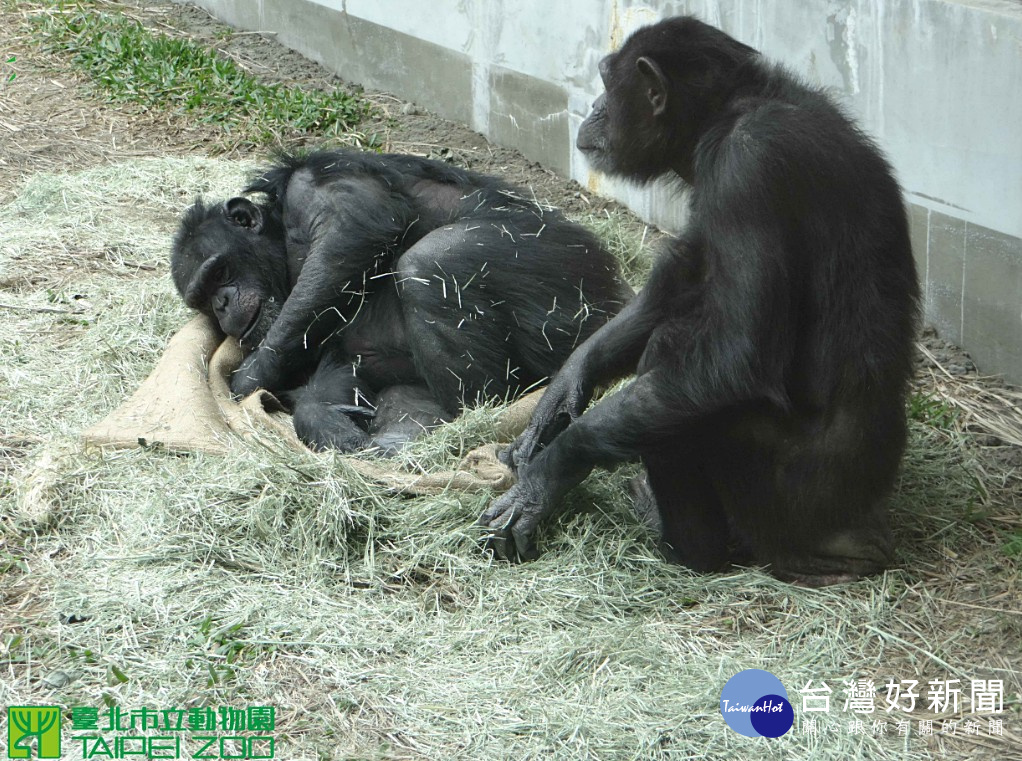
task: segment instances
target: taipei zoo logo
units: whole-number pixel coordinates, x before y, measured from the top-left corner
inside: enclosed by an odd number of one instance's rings
[[[720,708],[723,718],[731,729],[747,737],[779,737],[787,733],[793,725],[794,713],[785,689],[780,680],[768,671],[757,669],[748,669],[740,672],[728,680],[721,693]]]
[[[7,759],[31,759],[35,749],[35,757],[42,759],[55,759],[61,756],[61,709],[57,706],[48,706],[16,707],[12,706],[7,709],[8,728],[7,747]]]

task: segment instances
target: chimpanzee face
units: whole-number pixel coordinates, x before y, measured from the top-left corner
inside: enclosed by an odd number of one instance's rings
[[[740,63],[757,54],[753,49],[694,19],[679,18],[641,29],[631,36],[620,50],[605,57],[598,66],[605,90],[578,131],[577,146],[594,169],[641,182],[647,182],[672,170],[688,181],[692,180],[693,155],[706,123],[722,103],[721,94],[727,91],[731,74]]]
[[[268,223],[267,214],[261,207],[243,198],[234,198],[221,205],[205,206],[200,200],[186,213],[174,242],[171,265],[173,279],[186,304],[214,318],[225,334],[235,337],[246,351],[252,351],[264,339],[288,295],[287,260],[283,236],[277,227]]]
[[[576,143],[594,169],[642,182],[652,179],[665,171],[663,159],[665,136],[668,131],[663,123],[667,108],[668,82],[660,68],[648,57],[636,57],[626,50],[606,56],[598,65],[606,91],[596,101],[590,114],[580,127]]]

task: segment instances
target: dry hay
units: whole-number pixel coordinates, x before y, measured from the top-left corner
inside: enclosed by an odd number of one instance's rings
[[[1006,737],[849,735],[841,708],[843,680],[934,679],[1005,679],[1007,699],[1019,691],[1019,560],[1001,555],[996,533],[982,516],[1015,514],[989,481],[979,486],[975,461],[959,432],[916,423],[895,501],[901,567],[877,578],[837,588],[807,590],[780,583],[756,568],[700,577],[665,563],[630,513],[625,480],[634,470],[597,474],[567,500],[573,509],[540,532],[541,559],[516,567],[488,560],[478,549],[472,522],[489,497],[450,491],[435,497],[403,498],[380,490],[336,457],[243,443],[224,456],[181,456],[150,449],[113,452],[80,449],[76,436],[135,389],[188,314],[173,293],[164,263],[174,217],[200,191],[219,198],[240,187],[244,168],[218,161],[165,159],[32,178],[0,213],[0,410],[5,479],[0,490],[0,558],[13,558],[4,573],[0,641],[0,703],[156,707],[275,705],[279,758],[430,758],[855,759],[1018,758],[1018,703],[1005,718]],[[747,740],[727,730],[716,707],[724,681],[747,667],[777,673],[795,701],[806,682],[825,680],[835,691],[825,734],[794,733],[776,742]],[[493,414],[474,410],[413,448],[405,461],[427,470],[449,468],[467,450],[494,437]]]

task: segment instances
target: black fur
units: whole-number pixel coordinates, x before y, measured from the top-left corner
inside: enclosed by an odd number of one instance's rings
[[[596,465],[637,458],[643,460],[669,554],[698,571],[724,567],[735,548],[748,550],[780,576],[818,585],[879,571],[893,556],[884,503],[894,483],[906,436],[904,401],[911,368],[919,292],[900,190],[880,152],[828,98],[717,29],[685,16],[640,29],[600,65],[607,91],[579,130],[578,146],[596,168],[642,182],[665,174],[682,178],[692,186],[690,220],[682,234],[660,254],[646,288],[614,319],[573,354],[546,393],[529,427],[507,455],[518,468],[520,482],[481,516],[495,551],[509,557],[531,555],[533,529],[561,497]],[[637,377],[626,389],[582,414],[596,386],[633,371]]]
[[[631,295],[613,259],[592,234],[497,179],[411,156],[324,150],[305,157],[284,156],[245,189],[267,196],[262,204],[239,197],[215,206],[197,202],[184,216],[173,247],[171,270],[176,286],[188,305],[214,316],[225,333],[237,337],[249,355],[232,380],[232,390],[242,396],[260,387],[284,394],[294,405],[296,430],[309,445],[347,450],[375,444],[386,450],[396,449],[415,432],[455,415],[465,403],[514,396],[552,376],[574,348],[616,313]]]

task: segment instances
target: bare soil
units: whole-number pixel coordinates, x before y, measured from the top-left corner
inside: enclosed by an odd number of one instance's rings
[[[271,81],[323,89],[341,88],[362,94],[375,104],[380,114],[359,129],[366,133],[382,135],[387,151],[417,154],[447,161],[473,170],[500,175],[516,183],[532,189],[540,199],[570,211],[582,212],[601,209],[611,203],[602,199],[584,196],[580,186],[523,157],[518,151],[490,144],[486,138],[464,125],[451,122],[431,113],[420,105],[408,102],[387,93],[370,91],[348,84],[319,65],[263,36],[242,33],[223,39],[224,26],[196,7],[148,3],[148,12],[162,14],[166,23],[210,45],[214,45],[243,65],[252,73]]]

